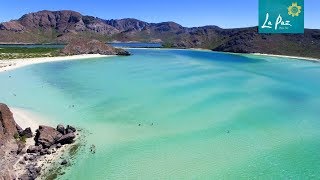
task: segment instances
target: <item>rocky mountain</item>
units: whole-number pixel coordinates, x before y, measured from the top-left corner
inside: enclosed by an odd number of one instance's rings
[[[6,22],[0,24],[0,42],[5,43],[65,43],[76,37],[82,37],[96,39],[103,41],[128,41],[151,42],[160,42],[166,47],[191,48],[202,48],[211,49],[217,51],[233,52],[252,53],[268,53],[311,57],[320,58],[320,30],[316,29],[306,29],[304,34],[278,34],[274,35],[268,34],[259,34],[256,27],[233,29],[223,29],[216,26],[209,26],[188,28],[180,25],[174,22],[150,23],[131,18],[115,20],[105,20],[100,18],[89,16],[84,16],[77,12],[64,10],[66,11],[43,11],[27,14],[23,16],[19,19]]]
[[[305,34],[259,34],[257,31],[257,27],[252,28],[246,28],[242,29],[228,30],[228,38],[224,37],[224,41],[212,50],[219,51],[241,53],[255,53],[276,54],[283,55],[298,56],[320,58],[320,30],[310,29],[305,29]]]

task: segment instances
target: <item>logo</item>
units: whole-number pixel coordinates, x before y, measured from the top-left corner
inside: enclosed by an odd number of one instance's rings
[[[292,3],[292,5],[288,7],[288,14],[292,16],[292,17],[299,16],[300,12],[301,14],[301,8],[303,7],[297,5],[299,4],[296,3]]]
[[[259,33],[304,33],[304,0],[259,0]]]

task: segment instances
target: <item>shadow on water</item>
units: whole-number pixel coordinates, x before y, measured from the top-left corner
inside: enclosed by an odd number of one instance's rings
[[[258,63],[265,62],[265,60],[261,59],[248,58],[248,57],[243,56],[235,54],[225,53],[209,51],[199,51],[193,50],[195,51],[189,50],[185,50],[187,51],[181,51],[181,53],[179,54],[191,57],[196,57],[199,59],[204,59],[212,61],[219,61],[229,63]]]

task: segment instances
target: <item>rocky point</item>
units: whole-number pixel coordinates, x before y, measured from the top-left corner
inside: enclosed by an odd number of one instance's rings
[[[77,131],[73,126],[68,125],[65,127],[60,124],[55,128],[48,126],[41,125],[36,131],[35,137],[30,127],[23,129],[15,122],[12,113],[7,105],[0,103],[0,168],[0,179],[27,179],[35,179],[40,176],[43,168],[39,164],[40,159],[45,156],[50,155],[58,151],[63,146],[74,143]],[[34,142],[31,144],[26,143],[31,137],[34,137]]]

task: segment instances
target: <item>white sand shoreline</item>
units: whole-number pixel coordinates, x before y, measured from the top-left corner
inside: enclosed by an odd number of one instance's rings
[[[0,72],[8,71],[23,67],[34,64],[46,63],[51,62],[65,61],[72,60],[77,60],[93,58],[113,57],[115,55],[110,55],[90,54],[85,54],[83,55],[66,56],[52,57],[46,57],[34,58],[16,59],[0,60]]]
[[[273,57],[286,58],[300,60],[305,60],[309,61],[320,62],[320,59],[305,57],[294,56],[280,55],[270,54],[254,53],[249,53],[249,55],[262,56]]]
[[[38,129],[39,125],[51,125],[51,123],[45,120],[47,118],[41,117],[41,116],[37,114],[22,108],[12,107],[10,107],[10,109],[12,113],[16,123],[23,129],[30,127],[33,132],[35,132],[36,129]]]

